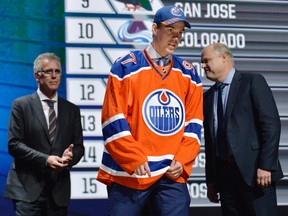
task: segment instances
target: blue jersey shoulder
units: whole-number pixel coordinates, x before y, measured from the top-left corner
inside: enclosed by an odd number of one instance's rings
[[[191,81],[192,80],[198,84],[201,83],[201,80],[195,67],[190,63],[175,55],[172,55],[173,60],[174,64],[174,68],[177,68],[181,70],[184,75],[188,75],[191,77]]]
[[[122,57],[119,57],[113,64],[110,72],[120,78],[122,78],[138,70],[143,67],[149,66],[142,52],[143,51],[137,50],[139,51],[134,51]]]

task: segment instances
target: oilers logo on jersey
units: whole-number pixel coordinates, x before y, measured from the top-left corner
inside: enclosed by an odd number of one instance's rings
[[[144,101],[142,109],[142,113],[144,118],[145,123],[150,130],[159,135],[164,136],[169,136],[174,134],[178,132],[183,126],[185,113],[184,106],[182,102],[178,97],[178,96],[171,91],[166,89],[157,89],[148,95]]]

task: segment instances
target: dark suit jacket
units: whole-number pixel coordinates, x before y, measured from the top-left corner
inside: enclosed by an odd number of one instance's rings
[[[8,150],[14,159],[8,174],[6,188],[4,196],[13,199],[27,201],[35,201],[46,186],[51,190],[56,204],[60,206],[67,206],[70,199],[70,177],[69,168],[61,172],[56,172],[46,166],[46,162],[49,155],[55,155],[62,157],[63,152],[70,144],[74,144],[73,153],[73,159],[69,165],[70,167],[78,163],[84,153],[83,138],[80,113],[80,109],[75,105],[59,97],[58,98],[58,106],[57,129],[55,141],[52,147],[49,142],[48,133],[48,128],[40,99],[37,93],[19,98],[14,101],[12,106],[9,126],[8,143]]]
[[[281,125],[277,108],[271,91],[263,76],[258,74],[242,73],[236,71],[231,84],[226,109],[226,134],[226,138],[230,151],[234,158],[245,182],[252,187],[256,182],[256,178],[257,168],[261,168],[272,172],[272,180],[275,181],[283,177],[282,169],[279,163],[278,153]],[[206,180],[207,184],[217,184],[216,161],[216,155],[215,140],[213,122],[213,109],[214,85],[204,93],[204,126],[206,161]]]

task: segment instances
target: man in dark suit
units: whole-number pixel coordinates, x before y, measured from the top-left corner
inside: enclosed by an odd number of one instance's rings
[[[227,216],[277,216],[277,206],[275,182],[283,177],[283,174],[279,163],[278,154],[281,127],[278,111],[271,91],[263,76],[258,74],[246,73],[241,73],[234,68],[234,61],[233,56],[229,48],[223,44],[218,43],[207,46],[203,49],[201,59],[202,65],[208,79],[216,83],[204,93],[204,128],[206,160],[206,180],[208,191],[208,197],[211,202],[221,202],[222,215]]]
[[[15,209],[15,215],[19,216],[48,215],[67,215],[67,208],[70,198],[70,177],[69,168],[78,163],[84,153],[83,138],[80,113],[80,109],[75,105],[65,100],[58,96],[57,92],[60,82],[62,73],[60,59],[54,53],[45,53],[38,56],[34,62],[34,76],[38,84],[37,92],[33,94],[22,97],[15,100],[12,105],[9,125],[8,144],[8,150],[14,159],[8,174],[6,188],[4,196],[12,199]]]

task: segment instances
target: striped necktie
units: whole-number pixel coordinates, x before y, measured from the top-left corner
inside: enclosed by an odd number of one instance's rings
[[[44,101],[48,104],[49,108],[49,138],[51,145],[54,143],[56,132],[56,121],[57,123],[56,113],[54,107],[54,101],[50,100],[46,100]]]
[[[155,63],[159,66],[165,66],[169,65],[169,63],[170,59],[168,58],[155,58],[153,59]]]

